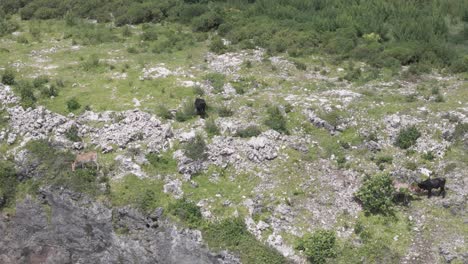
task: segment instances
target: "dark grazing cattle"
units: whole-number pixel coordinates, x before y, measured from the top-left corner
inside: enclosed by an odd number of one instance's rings
[[[418,187],[423,190],[427,190],[428,192],[428,198],[430,198],[432,194],[432,192],[431,194],[432,189],[436,189],[440,188],[439,196],[441,193],[443,198],[444,196],[445,198],[445,187],[446,179],[444,178],[436,178],[432,179],[428,179],[419,183],[418,182]]]
[[[194,103],[197,114],[203,117],[205,116],[206,112],[206,103],[204,99],[197,98]]]

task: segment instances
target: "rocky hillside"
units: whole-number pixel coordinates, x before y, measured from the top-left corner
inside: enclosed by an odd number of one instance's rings
[[[228,50],[232,43],[224,38],[225,52],[213,53],[208,48],[212,42],[178,24],[143,26],[114,27],[84,20],[73,26],[60,21],[25,22],[16,18],[20,28],[11,34],[0,38],[0,59],[4,62],[0,87],[0,263],[326,263],[464,263],[468,261],[466,204],[468,192],[468,86],[466,73],[455,75],[442,70],[419,71],[413,67],[379,68],[357,60],[337,61],[335,57],[313,55],[293,58],[283,54],[271,54],[263,48]],[[430,177],[446,178],[446,197],[435,195],[429,199],[425,193],[404,194],[409,203],[399,201],[391,183],[415,184]],[[389,193],[377,191],[372,201],[384,201],[377,210],[369,209],[361,193],[378,177],[390,178]],[[78,154],[96,151],[98,165],[87,163],[72,171],[71,164]],[[178,49],[157,52],[152,50],[176,32],[180,36]],[[203,98],[208,105],[204,119],[197,114],[193,103],[195,98]],[[329,249],[316,245],[322,239],[331,243]],[[153,28],[157,38],[150,38]]]

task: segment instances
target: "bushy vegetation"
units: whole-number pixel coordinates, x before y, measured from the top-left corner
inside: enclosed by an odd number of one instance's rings
[[[393,201],[393,196],[395,191],[393,185],[391,177],[387,174],[379,174],[368,178],[364,181],[362,186],[355,195],[361,202],[364,210],[369,213],[386,215],[392,213]]]
[[[310,233],[305,235],[300,239],[296,249],[302,250],[307,257],[310,262],[316,264],[321,264],[326,263],[327,259],[336,257],[336,236],[334,232],[329,230],[324,230],[320,229],[310,234]]]
[[[197,135],[184,145],[184,152],[187,157],[193,160],[201,160],[205,159],[207,155],[206,150],[207,149],[205,140],[204,139],[200,134],[197,134]]]
[[[218,113],[220,117],[229,117],[233,116],[234,112],[233,111],[230,107],[224,105],[218,108]]]
[[[68,111],[71,112],[72,112],[79,109],[81,106],[81,105],[77,100],[76,98],[72,98],[68,100],[67,101],[66,103]]]
[[[251,125],[245,128],[237,130],[236,136],[243,138],[255,137],[261,134],[262,132],[260,128],[258,126],[254,125]]]
[[[223,90],[224,85],[226,77],[222,74],[218,73],[210,73],[205,76],[205,79],[211,84],[213,88],[215,93],[221,93]]]
[[[188,226],[192,228],[199,228],[203,220],[201,212],[199,207],[192,202],[182,199],[176,201],[168,206],[168,210],[169,214],[177,217],[181,220]]]
[[[219,127],[217,125],[214,118],[210,118],[206,120],[205,125],[205,129],[209,136],[219,135],[220,133]]]
[[[191,101],[187,101],[183,103],[181,109],[178,110],[175,115],[175,119],[179,122],[183,122],[188,120],[192,118],[196,115],[196,110],[194,105]]]
[[[16,173],[13,162],[6,161],[0,160],[0,209],[5,206],[9,205],[13,201],[14,201],[16,189],[17,181],[16,177]]]
[[[2,75],[1,81],[2,83],[7,85],[11,85],[15,84],[15,73],[12,68],[9,68],[5,69]]]
[[[166,151],[167,152],[157,153],[150,153],[146,155],[146,157],[149,162],[156,172],[160,173],[169,173],[173,172],[177,170],[177,164],[175,160],[174,160],[172,156],[172,152]]]
[[[361,1],[333,0],[329,1],[315,0],[311,1],[303,0],[292,1],[272,0],[252,1],[248,0],[232,1],[186,1],[178,0],[152,1],[148,0],[136,1],[121,1],[113,0],[102,2],[89,0],[81,1],[36,0],[20,1],[9,0],[0,2],[0,10],[7,14],[19,13],[22,19],[41,19],[66,18],[68,25],[75,27],[81,25],[76,18],[86,18],[95,19],[99,22],[114,22],[118,26],[153,22],[174,21],[189,25],[197,32],[218,31],[219,35],[230,40],[235,46],[244,47],[262,46],[271,53],[286,52],[293,56],[325,51],[340,58],[353,58],[366,61],[377,67],[392,67],[399,64],[404,65],[415,64],[422,65],[427,64],[444,67],[451,67],[453,71],[460,72],[468,70],[466,60],[456,54],[455,45],[463,38],[463,32],[450,31],[451,23],[466,23],[464,10],[468,10],[468,3],[463,0],[445,1],[441,0],[421,1]],[[0,20],[0,32],[12,32],[13,25],[8,24],[8,20]],[[212,49],[217,52],[221,52],[225,49],[217,37],[212,43]],[[158,34],[144,30],[143,39],[153,41]]]
[[[288,131],[286,125],[286,119],[279,108],[279,107],[272,106],[268,108],[267,113],[267,117],[265,121],[265,125],[281,133],[288,133]]]
[[[421,134],[415,126],[411,126],[406,128],[401,129],[396,139],[395,144],[397,146],[401,148],[402,149],[407,149],[414,145],[419,137],[421,136]]]
[[[217,223],[213,223],[204,228],[203,233],[204,238],[212,248],[219,249],[227,249],[240,255],[242,263],[274,264],[280,264],[287,263],[287,261],[280,253],[258,241],[247,229],[242,218],[235,218],[233,219],[227,219]]]

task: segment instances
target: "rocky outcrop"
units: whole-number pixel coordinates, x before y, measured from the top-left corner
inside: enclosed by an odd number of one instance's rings
[[[134,209],[128,208],[118,208],[113,210],[80,194],[65,190],[43,189],[40,193],[38,199],[28,198],[17,204],[15,216],[0,215],[0,263],[178,263],[223,263],[227,264],[240,263],[236,258],[225,252],[218,254],[211,253],[203,246],[200,231],[180,229],[160,217],[163,212],[159,209],[147,216]]]

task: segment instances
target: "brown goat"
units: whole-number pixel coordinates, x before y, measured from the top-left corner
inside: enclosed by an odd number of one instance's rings
[[[75,160],[72,164],[71,169],[72,167],[72,171],[75,171],[76,166],[79,165],[83,166],[83,164],[87,163],[91,163],[91,162],[95,164],[98,170],[99,170],[99,165],[97,161],[97,152],[86,152],[88,153],[79,154],[77,155]]]

